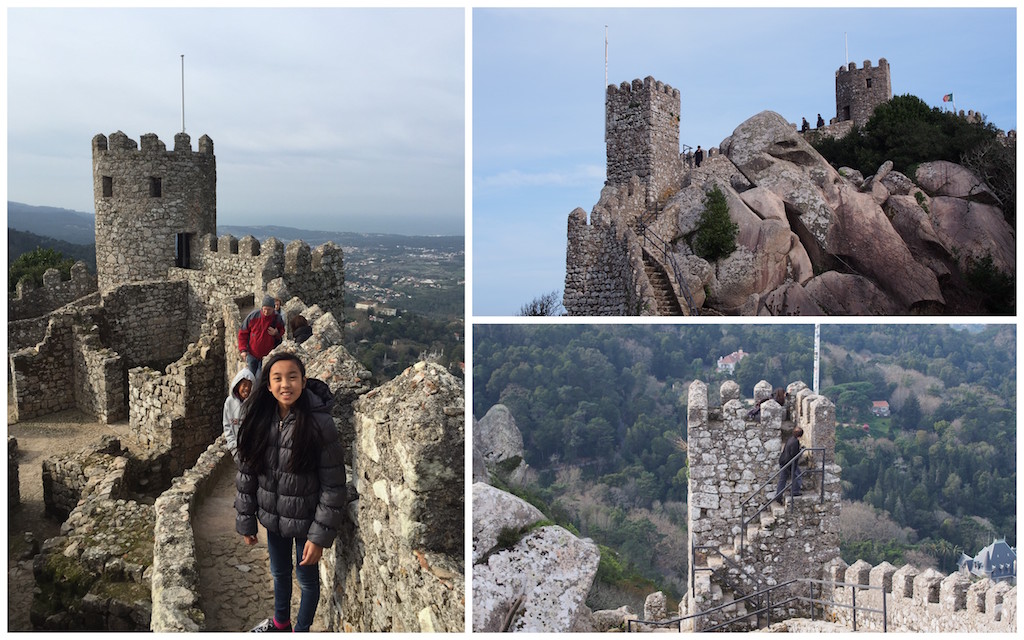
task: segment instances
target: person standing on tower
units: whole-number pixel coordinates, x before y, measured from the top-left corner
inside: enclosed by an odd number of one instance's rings
[[[798,461],[793,460],[799,456],[801,448],[799,439],[804,433],[801,427],[796,427],[787,441],[780,455],[779,464],[781,471],[779,478],[775,500],[779,504],[784,504],[783,494],[792,476],[792,490],[791,495],[795,497],[802,494],[802,485]],[[790,461],[794,462],[787,468]]]
[[[704,153],[699,144],[694,154],[694,159],[696,167],[700,167],[704,158]]]
[[[820,113],[817,115],[817,119],[816,128],[820,128],[826,125]]]

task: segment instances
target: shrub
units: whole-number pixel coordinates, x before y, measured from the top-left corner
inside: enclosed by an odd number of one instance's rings
[[[697,255],[706,260],[711,261],[727,256],[736,250],[736,237],[738,233],[738,226],[729,218],[729,208],[724,194],[717,185],[706,195],[704,202],[704,209],[700,216],[692,242],[692,248]]]
[[[62,253],[51,248],[38,248],[20,256],[9,266],[9,292],[13,294],[19,281],[23,279],[31,281],[38,286],[42,284],[43,273],[50,268],[57,268],[61,273],[63,279],[69,279],[71,268],[75,262],[71,259],[66,258]]]

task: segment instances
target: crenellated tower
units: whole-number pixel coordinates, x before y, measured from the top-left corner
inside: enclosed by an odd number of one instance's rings
[[[877,66],[872,66],[871,60],[865,60],[861,69],[857,69],[856,64],[852,62],[836,71],[836,117],[838,122],[851,121],[857,126],[861,126],[867,122],[877,106],[890,100],[892,96],[890,69],[886,58],[880,58]]]
[[[682,167],[679,148],[680,91],[649,76],[642,80],[636,79],[631,83],[624,82],[619,86],[609,85],[606,94],[606,127],[607,185],[627,185],[632,175],[637,175],[645,189],[648,207],[665,199],[680,186]]]
[[[199,248],[198,240],[205,234],[216,234],[216,165],[212,140],[206,134],[200,138],[198,151],[192,151],[189,135],[183,132],[175,134],[173,151],[169,151],[154,133],[142,135],[138,144],[119,130],[108,137],[98,133],[92,141],[98,287],[104,294],[123,284],[166,278],[169,267],[190,267],[191,257]]]

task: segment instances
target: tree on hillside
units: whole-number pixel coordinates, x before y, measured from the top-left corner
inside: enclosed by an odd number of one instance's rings
[[[14,293],[19,281],[25,279],[41,286],[43,274],[50,268],[57,268],[61,273],[63,279],[70,279],[70,271],[75,261],[65,257],[62,253],[51,248],[38,248],[20,256],[9,266],[9,293]]]
[[[717,185],[705,196],[704,207],[697,224],[697,228],[692,241],[692,248],[697,255],[710,262],[729,255],[736,250],[736,238],[738,231],[738,227],[729,216],[729,207],[724,194]]]
[[[894,413],[892,422],[894,426],[904,431],[913,431],[918,429],[923,416],[919,400],[915,394],[912,392],[904,402],[902,407]]]

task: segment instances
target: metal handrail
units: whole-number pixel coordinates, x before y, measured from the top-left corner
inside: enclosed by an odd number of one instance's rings
[[[683,296],[691,316],[699,316],[699,311],[685,282],[681,275],[681,271],[673,255],[669,250],[669,246],[667,242],[661,238],[646,225],[641,217],[639,221],[639,234],[643,242],[641,246],[644,247],[646,243],[650,243],[652,247],[659,251],[663,259],[672,268],[675,279],[679,289]]]
[[[807,474],[821,474],[820,491],[820,501],[824,503],[824,491],[825,477],[824,468],[825,464],[824,447],[802,448],[796,456],[769,477],[767,482],[758,488],[746,499],[740,503],[741,518],[746,509],[747,505],[765,489],[774,485],[778,476],[790,468],[789,482],[783,493],[788,489],[790,494],[790,511],[794,510],[794,503],[792,493],[796,475],[792,471],[798,464],[805,451],[818,451],[822,452],[820,469],[808,470]],[[745,550],[746,534],[746,527],[770,506],[772,501],[779,496],[774,493],[769,500],[761,505],[749,518],[743,518],[741,523],[740,540],[740,547],[741,553]]]
[[[691,555],[695,560],[698,550],[705,552],[705,563],[707,559],[707,551],[711,551],[719,555],[725,563],[718,569],[714,569],[709,566],[701,567],[691,566],[691,594],[695,589],[695,577],[697,571],[709,571],[712,576],[716,576],[730,588],[734,595],[745,596],[746,587],[738,585],[730,579],[728,569],[732,568],[740,575],[755,585],[755,589],[761,590],[765,585],[760,575],[752,575],[741,566],[726,555],[717,547],[709,545],[694,545]],[[756,613],[758,624],[761,617]]]
[[[646,624],[656,626],[664,626],[677,625],[681,633],[684,621],[707,616],[739,603],[753,600],[757,598],[762,602],[754,612],[748,612],[699,631],[714,631],[756,615],[760,621],[761,613],[765,614],[767,624],[771,625],[771,610],[796,601],[811,603],[811,619],[815,621],[815,604],[828,605],[852,610],[852,619],[853,631],[857,631],[857,613],[879,613],[882,617],[882,631],[887,632],[888,607],[885,589],[881,586],[865,585],[806,578],[796,578],[775,585],[701,612],[663,621],[627,620],[627,632],[632,632],[632,625]],[[882,610],[862,606],[858,607],[856,603],[856,591],[869,589],[882,590]],[[770,598],[773,591],[799,583],[808,584],[810,597],[795,595],[774,603]],[[852,589],[851,604],[840,603],[832,599],[824,599],[824,585],[847,587]],[[814,585],[820,585],[819,594],[821,598],[814,598]]]

